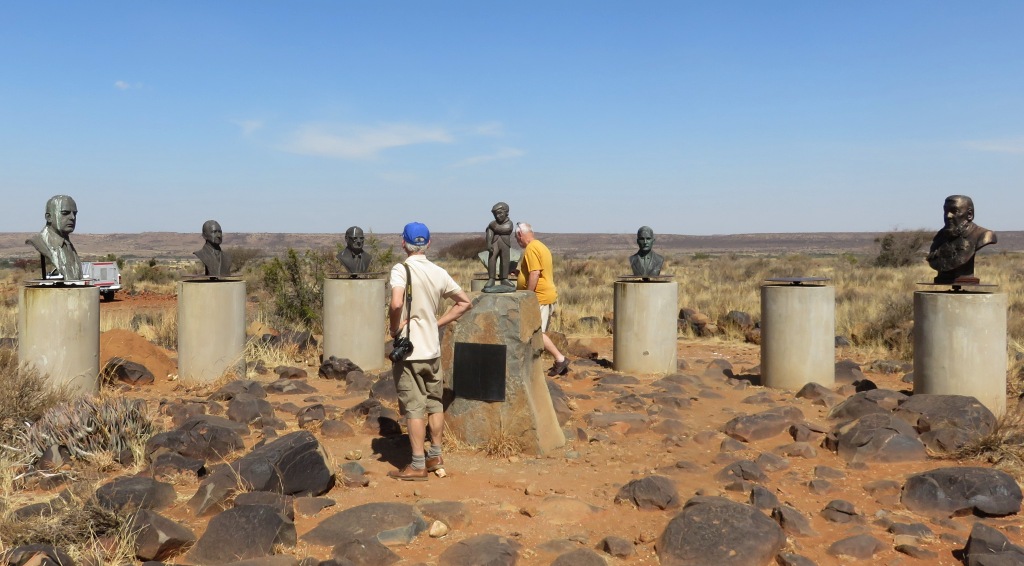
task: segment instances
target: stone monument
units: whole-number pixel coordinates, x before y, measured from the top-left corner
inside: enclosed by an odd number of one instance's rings
[[[663,257],[653,251],[653,247],[655,239],[653,230],[647,226],[643,226],[638,229],[636,241],[638,246],[638,251],[629,257],[630,265],[634,276],[644,277],[659,276],[664,262]]]
[[[363,230],[357,226],[351,226],[345,233],[346,248],[336,256],[339,261],[352,276],[366,273],[368,271],[372,261],[372,255],[364,251],[364,246],[365,238]]]
[[[974,223],[974,204],[970,197],[962,195],[953,195],[946,198],[943,206],[944,216],[944,227],[937,232],[932,242],[927,258],[929,265],[938,272],[934,279],[935,284],[950,284],[957,283],[976,284],[980,281],[974,275],[974,260],[976,252],[984,246],[997,243],[997,237],[995,233]]]
[[[229,255],[221,249],[223,234],[221,227],[216,220],[208,220],[203,224],[202,234],[206,242],[202,248],[193,253],[204,263],[205,275],[215,277],[227,277],[231,275],[231,261]]]
[[[454,325],[454,331],[448,330],[442,334],[442,354],[441,361],[446,383],[446,429],[456,438],[473,446],[484,446],[492,439],[505,438],[518,444],[528,454],[543,455],[565,444],[565,438],[556,416],[543,372],[543,340],[540,328],[540,308],[534,292],[516,291],[511,293],[477,295],[473,300],[473,308]],[[460,350],[482,353],[476,360],[488,361],[485,368],[475,362],[473,354],[460,361]],[[482,397],[475,394],[482,391],[489,394]]]
[[[40,254],[43,279],[48,275],[46,268],[47,260],[53,267],[55,273],[60,275],[65,281],[78,281],[83,279],[82,267],[76,250],[69,238],[75,228],[78,210],[74,199],[66,195],[55,195],[47,201],[45,211],[46,225],[41,232],[26,240],[26,244],[32,245]]]
[[[515,291],[515,284],[509,280],[511,243],[514,227],[513,223],[509,218],[509,206],[503,202],[498,202],[493,206],[491,211],[495,219],[488,225],[485,234],[485,238],[489,253],[488,260],[488,280],[483,289],[484,293],[505,293]]]

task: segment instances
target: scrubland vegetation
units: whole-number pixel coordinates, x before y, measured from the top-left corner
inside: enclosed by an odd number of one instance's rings
[[[839,355],[867,359],[910,359],[912,355],[913,292],[934,276],[918,250],[923,241],[916,232],[880,239],[878,256],[836,255],[807,255],[667,254],[663,274],[670,274],[679,286],[678,307],[696,310],[715,322],[731,311],[744,311],[759,321],[760,285],[768,278],[792,276],[827,276],[836,290],[836,333],[850,342]],[[47,390],[38,375],[20,368],[10,342],[0,347],[0,502],[0,550],[29,541],[54,543],[73,550],[73,558],[98,564],[130,562],[131,534],[119,519],[95,504],[95,483],[101,471],[114,464],[117,454],[100,451],[85,460],[70,503],[32,520],[12,516],[13,510],[24,503],[26,425],[39,421],[49,410],[68,410],[65,395]],[[300,329],[320,333],[323,280],[342,270],[334,258],[341,246],[269,258],[257,250],[234,251],[238,271],[248,284],[250,319],[279,330]],[[613,314],[612,282],[629,270],[625,258],[556,258],[555,269],[560,308],[552,329],[575,337],[608,335]],[[1024,263],[1021,254],[1000,252],[979,255],[976,274],[1009,296],[1008,335],[1008,390],[1014,398],[1024,390],[1024,308]],[[102,308],[101,330],[130,329],[164,348],[176,348],[176,312],[170,300],[167,307],[139,310]],[[175,295],[180,276],[196,272],[198,263],[186,261],[174,264],[146,261],[123,262],[124,290],[119,294]],[[1019,448],[1024,427],[1020,412],[1014,411],[1002,418],[999,428],[982,442],[965,447],[955,458],[1014,459],[1024,469],[1024,451]],[[486,269],[475,256],[481,242],[466,241],[429,253],[466,288]],[[30,265],[0,271],[0,339],[17,335],[17,292],[20,282],[37,276]],[[286,364],[298,357],[293,345],[275,346],[252,340],[248,353],[270,365]],[[744,333],[724,324],[712,333],[697,333],[690,324],[680,324],[681,339],[728,343],[746,339]],[[370,271],[386,272],[401,254],[368,235],[366,248],[377,257]],[[132,438],[129,449],[138,457],[145,438]]]

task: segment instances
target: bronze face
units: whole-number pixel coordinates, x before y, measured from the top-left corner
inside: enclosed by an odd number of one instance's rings
[[[61,234],[65,236],[73,232],[75,228],[77,219],[77,206],[74,200],[70,196],[62,195],[58,195],[50,199],[47,204],[45,217],[48,225],[50,225]]]
[[[203,224],[202,232],[204,239],[217,248],[221,245],[223,238],[223,233],[221,227],[217,221],[209,220]]]
[[[345,237],[346,243],[346,247],[355,254],[361,253],[363,249],[365,241],[364,231],[358,227],[354,226],[347,229]]]
[[[653,231],[651,228],[644,226],[639,229],[637,233],[637,243],[640,253],[643,254],[649,253],[653,248],[654,242],[655,240]]]
[[[948,197],[945,201],[943,207],[944,215],[944,226],[946,230],[953,234],[960,234],[965,230],[974,217],[973,203],[969,197],[956,195]]]

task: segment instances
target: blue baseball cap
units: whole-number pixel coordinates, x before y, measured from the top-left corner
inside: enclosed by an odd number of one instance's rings
[[[426,225],[418,222],[413,222],[406,225],[402,235],[405,242],[411,245],[419,246],[426,245],[430,240],[430,232]]]

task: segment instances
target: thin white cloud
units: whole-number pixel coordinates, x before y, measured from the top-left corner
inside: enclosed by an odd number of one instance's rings
[[[348,159],[370,159],[376,157],[378,153],[391,148],[428,143],[449,143],[455,140],[453,135],[442,127],[428,127],[409,124],[385,124],[374,127],[345,127],[338,133],[327,131],[324,127],[316,125],[304,126],[294,133],[282,149],[291,153]]]
[[[464,159],[452,165],[453,168],[458,168],[472,166],[492,161],[517,158],[525,154],[523,150],[512,148],[502,148],[496,152],[489,154],[476,156]]]
[[[500,137],[504,135],[503,123],[494,121],[496,122],[490,122],[479,124],[472,128],[473,133],[477,135],[486,136]]]
[[[987,140],[979,140],[967,142],[966,144],[968,148],[978,151],[999,153],[1020,154],[1024,154],[1024,137],[1019,137],[1015,138],[1007,138]]]
[[[247,119],[249,120],[237,120],[233,122],[241,128],[242,134],[247,136],[260,129],[263,128],[264,124],[262,120]]]
[[[130,83],[122,80],[118,80],[114,82],[114,87],[119,90],[124,90],[139,89],[143,87],[142,83]]]

